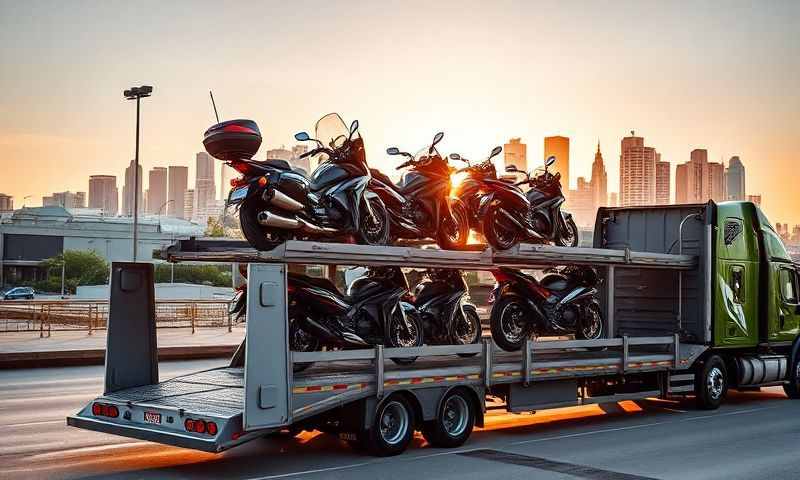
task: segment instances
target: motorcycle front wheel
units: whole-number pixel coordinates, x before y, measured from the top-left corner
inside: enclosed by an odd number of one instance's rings
[[[451,214],[442,219],[439,226],[437,242],[440,248],[447,250],[462,250],[467,243],[469,234],[469,221],[465,205],[458,199],[449,199],[450,209]]]
[[[358,238],[360,244],[369,245],[386,245],[389,240],[389,222],[388,213],[383,202],[378,196],[366,198],[365,199],[369,204],[369,209],[362,205],[360,211],[359,226],[357,234]]]
[[[603,321],[600,306],[595,302],[591,302],[586,308],[578,323],[575,335],[576,339],[581,339],[592,340],[601,338],[603,335]]]
[[[572,247],[577,247],[579,243],[579,232],[577,227],[573,219],[569,218],[566,222],[566,227],[565,231],[559,232],[557,243],[559,246]]]
[[[240,224],[243,235],[250,245],[258,250],[263,251],[270,250],[280,243],[284,242],[288,236],[287,232],[265,227],[260,224],[257,219],[260,212],[266,209],[267,204],[257,196],[244,200],[239,211]]]
[[[520,233],[517,227],[509,222],[509,221],[502,212],[500,208],[496,206],[488,209],[482,225],[483,233],[489,245],[496,250],[507,250],[518,244]]]
[[[517,351],[521,349],[532,332],[531,324],[533,320],[531,317],[532,313],[521,297],[513,296],[507,296],[499,300],[494,306],[491,312],[490,323],[491,334],[494,341],[500,348],[506,351]]]
[[[476,344],[480,342],[482,335],[482,328],[481,321],[476,308],[471,305],[467,305],[462,308],[456,308],[451,324],[450,340],[452,345],[463,345]],[[459,353],[459,357],[471,357],[477,355],[477,353]]]
[[[387,321],[385,332],[384,346],[388,348],[406,348],[423,346],[423,325],[420,316],[416,313],[410,311],[405,313],[405,316],[408,321],[407,327],[399,306],[392,313]],[[416,361],[416,357],[405,357],[401,358],[390,358],[393,362],[399,365],[408,365],[412,364]]]

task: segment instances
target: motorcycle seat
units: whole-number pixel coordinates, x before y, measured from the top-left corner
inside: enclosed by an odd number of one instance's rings
[[[268,159],[263,161],[259,160],[253,160],[253,161],[262,165],[271,167],[279,170],[292,171],[293,169],[290,164],[286,161],[281,159]]]
[[[392,181],[387,175],[380,171],[376,169],[370,169],[372,177],[384,184],[398,193],[402,194],[401,188]]]
[[[557,292],[563,291],[568,289],[571,285],[567,279],[560,275],[548,275],[543,278],[540,282],[541,285],[549,290]]]

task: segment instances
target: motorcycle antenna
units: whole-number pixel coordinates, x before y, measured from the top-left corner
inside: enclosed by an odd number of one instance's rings
[[[220,123],[220,121],[217,109],[215,103],[213,95],[213,93],[210,89],[209,92],[209,93],[213,109],[215,114],[217,124],[218,123]]]

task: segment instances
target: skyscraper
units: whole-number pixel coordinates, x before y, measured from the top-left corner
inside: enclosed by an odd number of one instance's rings
[[[529,168],[527,160],[527,145],[521,142],[520,136],[515,138],[511,138],[508,143],[504,144],[503,148],[504,156],[504,166],[515,165],[520,170],[525,171],[529,171]]]
[[[550,171],[554,173],[558,171],[561,175],[561,182],[565,192],[569,190],[570,186],[570,161],[569,157],[570,145],[568,137],[558,136],[544,137],[544,158],[545,160],[552,155],[556,156],[556,161]]]
[[[596,211],[597,207],[606,206],[608,202],[607,179],[607,173],[604,164],[603,158],[600,149],[600,143],[598,140],[597,149],[592,166],[591,186],[593,207]]]
[[[745,172],[745,168],[737,155],[730,158],[728,169],[726,169],[726,180],[727,200],[744,200],[746,193]]]
[[[690,155],[690,161],[676,167],[676,203],[682,204],[691,203],[704,203],[709,200],[720,201],[725,199],[724,166],[720,163],[707,161],[707,149],[693,149]]]
[[[149,173],[149,179],[147,197],[147,209],[148,213],[156,215],[164,212],[165,205],[168,200],[167,193],[168,170],[164,167],[154,167]]]
[[[215,215],[219,212],[212,212],[215,202],[215,193],[214,169],[215,165],[214,160],[210,155],[205,152],[199,152],[196,156],[196,180],[194,192],[194,207],[193,216],[199,218],[202,223],[206,222],[208,216]]]
[[[656,152],[654,148],[645,146],[643,137],[637,137],[631,130],[631,136],[623,138],[621,142],[620,169],[620,187],[619,200],[620,206],[632,206],[651,205],[655,203],[656,193],[655,171],[656,159]]]
[[[125,171],[125,179],[123,187],[122,215],[127,216],[132,216],[134,209],[134,183],[136,179],[134,174],[135,164],[135,160],[131,160],[130,164]],[[142,193],[142,187],[143,181],[141,164],[138,167],[138,209],[141,214],[144,210],[144,199]]]
[[[50,196],[43,197],[42,202],[43,206],[59,206],[72,209],[75,208],[86,208],[86,192],[74,192],[66,191],[64,192],[58,192],[54,193]]]
[[[266,159],[275,159],[288,161],[292,160],[292,151],[287,149],[282,146],[281,148],[271,149],[266,151]]]
[[[13,197],[6,194],[0,193],[0,212],[13,211]]]
[[[119,207],[119,196],[115,176],[107,175],[92,175],[89,179],[89,208],[102,210],[104,215],[113,216],[117,215]]]
[[[187,220],[191,220],[193,218],[194,214],[195,197],[193,189],[189,189],[184,191],[182,201],[183,218]]]
[[[665,161],[661,161],[661,153],[656,153],[656,168],[655,172],[656,192],[655,203],[659,205],[665,205],[670,204],[670,185],[671,167],[669,162]]]
[[[573,215],[577,225],[583,227],[589,227],[593,226],[596,215],[597,205],[594,201],[594,193],[592,183],[587,181],[584,177],[577,177],[577,189],[570,191],[570,210]]]
[[[188,184],[188,167],[184,166],[168,166],[168,180],[169,184],[168,195],[168,208],[167,206],[168,215],[177,218],[184,218],[184,196],[187,190]]]
[[[616,192],[610,192],[609,195],[608,202],[608,206],[611,207],[617,207],[618,205],[618,193]]]
[[[305,145],[296,145],[292,147],[291,152],[292,157],[291,162],[293,167],[302,169],[309,175],[317,165],[312,165],[312,157],[299,158],[308,151],[308,147]]]

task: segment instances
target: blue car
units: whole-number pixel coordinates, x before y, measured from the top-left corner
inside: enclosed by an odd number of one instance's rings
[[[16,287],[6,291],[3,295],[3,300],[26,299],[34,299],[34,289],[30,287]]]

